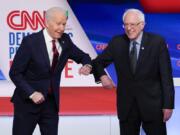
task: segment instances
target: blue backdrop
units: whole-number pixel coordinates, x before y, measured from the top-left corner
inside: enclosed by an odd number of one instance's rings
[[[118,4],[106,3],[108,2],[102,3],[86,3],[78,2],[76,3],[72,3],[71,6],[72,7],[74,12],[90,40],[97,52],[97,53],[101,53],[102,51],[103,45],[106,46],[108,42],[112,37],[113,36],[118,34],[122,34],[124,31],[122,27],[122,16],[124,11],[129,8],[137,8],[141,10],[143,10],[141,6],[138,2],[125,2]],[[180,18],[180,14],[176,13],[177,14],[171,13],[172,14],[162,13],[145,13],[146,21],[145,31],[147,31],[159,34],[163,36],[166,40],[168,45],[172,63],[173,71],[173,77],[180,77],[180,37],[179,39],[180,31],[180,24],[179,26]],[[108,71],[115,83],[116,83],[116,78],[115,71],[113,65],[112,65],[106,69],[108,70]]]

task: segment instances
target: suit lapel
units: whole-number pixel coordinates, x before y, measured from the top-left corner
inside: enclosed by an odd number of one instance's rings
[[[131,71],[130,64],[129,54],[129,50],[130,40],[129,39],[125,34],[123,38],[125,42],[124,47],[125,60],[124,64],[125,62],[125,68],[127,71],[128,73],[129,71],[129,75],[133,75]],[[123,44],[122,43],[122,45],[123,45]]]
[[[58,62],[55,68],[55,73],[59,64],[60,66],[60,63],[64,57],[64,55],[68,46],[66,39],[63,37],[63,34],[62,37],[58,39],[58,41],[62,49],[61,53],[58,59]]]
[[[66,43],[65,39],[62,37],[58,39],[60,45],[62,49],[62,51],[59,58],[63,55],[64,51],[65,50],[67,46],[65,45]]]
[[[46,45],[45,40],[43,33],[43,31],[40,31],[40,40],[39,41],[40,49],[42,52],[45,62],[50,69],[50,62],[48,54]]]
[[[139,57],[137,62],[136,73],[140,67],[140,66],[144,60],[146,52],[148,48],[147,49],[148,45],[148,38],[145,32],[144,31],[141,44],[139,53]]]

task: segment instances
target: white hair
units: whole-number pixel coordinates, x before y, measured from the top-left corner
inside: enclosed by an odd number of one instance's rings
[[[137,13],[140,20],[140,21],[145,22],[145,16],[143,12],[138,9],[130,8],[132,9],[127,9],[124,13],[122,19],[124,23],[124,20],[126,16],[129,12],[132,12]]]
[[[49,9],[48,9],[45,14],[45,19],[47,20],[51,19],[51,18],[55,12],[59,12],[63,14],[64,14],[64,16],[68,17],[67,12],[66,10],[60,7],[53,7]]]

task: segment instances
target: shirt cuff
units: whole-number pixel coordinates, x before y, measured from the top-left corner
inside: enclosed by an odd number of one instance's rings
[[[29,97],[31,100],[32,98],[33,97],[35,93],[32,93]]]

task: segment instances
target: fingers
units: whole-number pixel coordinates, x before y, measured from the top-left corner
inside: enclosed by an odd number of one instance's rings
[[[45,99],[43,95],[41,94],[43,93],[38,92],[34,92],[32,97],[32,101],[36,104],[40,104],[45,101]]]
[[[85,75],[89,75],[92,69],[90,66],[91,65],[86,65],[82,66],[79,70],[79,74],[82,75],[80,74]]]
[[[163,122],[165,122],[169,120],[172,115],[173,110],[171,109],[163,109]]]
[[[113,82],[107,75],[103,75],[102,77],[101,75],[100,81],[101,79],[102,86],[106,89],[111,89],[115,87],[114,83]]]

